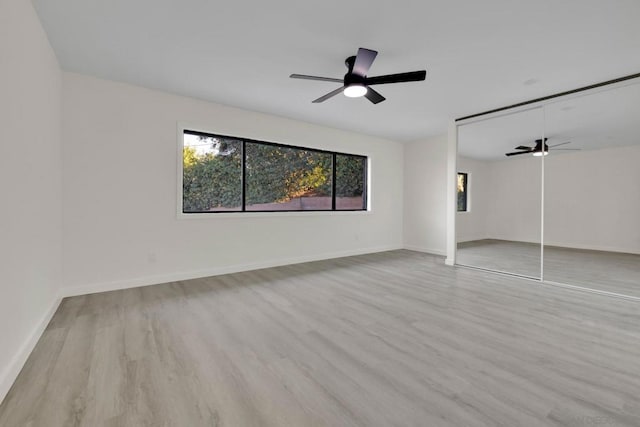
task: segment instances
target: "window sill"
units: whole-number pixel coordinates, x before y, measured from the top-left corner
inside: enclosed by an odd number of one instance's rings
[[[214,219],[237,218],[251,218],[274,217],[323,216],[349,216],[372,215],[372,210],[358,210],[356,211],[309,211],[255,212],[218,212],[192,213],[188,214],[180,212],[176,215],[178,220],[199,220]]]

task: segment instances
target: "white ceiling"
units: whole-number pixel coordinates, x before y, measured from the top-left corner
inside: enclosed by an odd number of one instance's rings
[[[445,132],[450,119],[640,71],[640,0],[540,0],[515,2],[511,0],[448,0],[346,1],[326,0],[319,2],[284,0],[258,1],[152,0],[32,0],[64,69],[244,108],[401,141],[414,140]],[[427,69],[427,82],[388,85],[376,87],[388,100],[375,106],[364,99],[349,99],[339,95],[322,104],[311,104],[311,100],[337,87],[332,83],[288,79],[291,72],[341,78],[345,72],[344,59],[356,53],[358,47],[367,47],[380,52],[369,74],[374,75]]]
[[[621,86],[602,88],[590,93],[582,93],[566,98],[557,100],[542,107],[508,114],[459,126],[458,131],[458,149],[461,156],[483,160],[509,160],[523,157],[506,157],[504,153],[516,151],[515,147],[521,145],[534,147],[536,139],[547,137],[549,146],[572,141],[558,148],[567,149],[593,150],[640,144],[640,79],[634,79]],[[576,151],[552,150],[550,154],[557,155],[571,153]]]

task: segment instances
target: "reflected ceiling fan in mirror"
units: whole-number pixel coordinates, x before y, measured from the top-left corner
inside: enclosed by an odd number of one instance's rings
[[[548,145],[547,142],[548,138],[544,138],[544,144],[542,139],[535,140],[535,147],[523,146],[519,146],[514,149],[520,151],[505,153],[506,156],[512,156],[526,154],[531,154],[534,156],[544,156],[548,155],[550,150],[556,151],[579,151],[579,148],[555,148],[571,143],[571,141],[568,141],[553,145]]]
[[[349,70],[342,79],[323,77],[295,74],[291,74],[289,78],[334,82],[343,84],[344,85],[312,101],[314,103],[320,103],[342,92],[346,97],[365,97],[375,105],[387,99],[370,87],[371,85],[421,81],[425,80],[426,76],[426,70],[417,71],[371,77],[366,76],[378,53],[377,51],[364,48],[359,48],[357,55],[349,57],[345,60],[345,64]]]

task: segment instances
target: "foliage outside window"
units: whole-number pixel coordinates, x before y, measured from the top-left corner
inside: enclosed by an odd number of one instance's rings
[[[336,184],[336,210],[353,210],[358,209],[361,205],[361,209],[366,209],[366,200],[365,196],[366,190],[365,186],[366,182],[366,158],[364,157],[339,154],[335,154]]]
[[[185,130],[183,142],[183,184],[182,213],[264,211],[303,211],[366,210],[366,157],[243,139]]]
[[[468,212],[468,173],[457,173],[457,212]]]

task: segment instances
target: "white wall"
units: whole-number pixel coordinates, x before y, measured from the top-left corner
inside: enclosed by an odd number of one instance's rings
[[[640,145],[598,150],[573,152],[556,156],[549,155],[545,159],[545,243],[552,245],[634,253],[640,254],[640,192],[638,188],[640,181]]]
[[[0,4],[0,193],[2,197],[0,216],[0,399],[1,402],[47,322],[53,308],[57,307],[57,293],[61,278],[61,145],[60,133],[61,73],[56,59],[30,2],[23,0],[3,0]]]
[[[222,106],[142,88],[69,73],[63,73],[64,209],[63,275],[68,294],[130,286],[294,262],[390,249],[402,247],[403,163],[403,144],[276,117]],[[204,219],[177,219],[176,173],[177,169],[176,130],[177,122],[185,122],[220,133],[370,156],[372,176],[371,213],[328,213],[262,214],[237,216],[213,215]]]
[[[406,248],[436,254],[444,255],[446,247],[446,214],[447,192],[447,135],[442,135],[434,138],[405,144],[404,151],[404,243]]]
[[[540,243],[541,239],[542,162],[541,158],[528,155],[503,159],[487,163],[488,179],[487,189],[486,234],[487,238]]]

